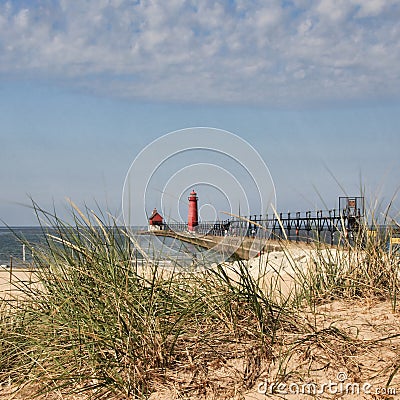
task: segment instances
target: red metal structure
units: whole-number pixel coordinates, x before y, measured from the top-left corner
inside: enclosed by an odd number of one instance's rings
[[[198,199],[197,194],[193,189],[188,199],[189,200],[188,221],[188,230],[192,232],[196,229],[195,228],[198,224]]]

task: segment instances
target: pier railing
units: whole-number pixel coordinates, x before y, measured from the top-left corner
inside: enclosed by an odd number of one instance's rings
[[[257,215],[244,216],[218,221],[208,221],[200,222],[195,228],[195,232],[202,235],[225,236],[256,237],[262,239],[270,238],[275,239],[283,238],[291,240],[306,241],[313,239],[317,239],[325,242],[336,243],[339,235],[343,234],[347,236],[352,234],[359,229],[364,216],[360,208],[351,212],[347,210],[333,210],[323,210],[289,213],[282,213],[270,215]],[[164,223],[161,229],[172,230],[178,232],[187,232],[188,228],[186,223]]]

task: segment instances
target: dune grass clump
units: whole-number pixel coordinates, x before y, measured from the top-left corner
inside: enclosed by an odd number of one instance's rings
[[[89,209],[83,214],[77,207],[73,208],[74,225],[70,225],[35,206],[47,239],[45,245],[34,248],[34,262],[37,268],[35,286],[19,285],[24,298],[19,307],[13,311],[14,325],[5,331],[8,325],[2,321],[0,329],[1,360],[0,381],[12,380],[20,386],[29,383],[39,392],[84,393],[95,398],[146,398],[162,386],[171,386],[185,394],[193,391],[234,392],[254,385],[261,371],[261,361],[272,360],[272,348],[278,331],[286,326],[298,327],[295,316],[264,295],[243,265],[239,279],[233,282],[220,268],[194,273],[176,264],[169,268],[159,266],[157,260],[149,261],[138,258],[137,243],[128,230],[120,227],[111,219],[105,221]],[[210,377],[209,369],[220,371]]]
[[[11,379],[10,372],[18,370],[24,358],[20,356],[25,350],[23,340],[17,340],[18,335],[23,335],[25,331],[23,321],[23,317],[22,312],[15,315],[9,308],[7,302],[2,299],[0,301],[0,384],[8,383]]]
[[[183,398],[194,398],[197,394],[219,399],[230,398],[255,386],[266,373],[277,381],[286,381],[298,372],[290,364],[294,358],[303,359],[313,349],[324,354],[314,353],[314,361],[320,357],[323,362],[343,368],[344,360],[351,359],[362,348],[360,340],[334,326],[320,327],[317,322],[321,315],[309,315],[322,303],[339,299],[381,298],[391,300],[394,310],[397,302],[399,257],[381,244],[387,240],[368,234],[367,227],[362,227],[352,242],[344,241],[339,248],[317,243],[292,255],[286,241],[282,241],[283,261],[291,267],[270,269],[268,261],[254,272],[242,261],[229,265],[216,265],[211,269],[208,260],[198,260],[198,268],[185,268],[176,260],[169,264],[140,255],[140,246],[130,230],[117,225],[113,218],[86,209],[84,213],[72,204],[72,224],[67,224],[54,214],[50,214],[34,205],[46,239],[45,243],[32,247],[36,272],[33,284],[19,283],[21,300],[11,305],[3,300],[0,304],[0,388],[7,384],[17,391],[27,385],[39,395],[56,393],[61,396],[78,394],[87,398],[144,399],[167,388]],[[292,284],[287,292],[280,287],[283,273]],[[301,260],[307,258],[303,251],[311,254],[307,267]]]
[[[372,230],[368,222],[364,221],[353,234],[352,240],[342,234],[339,240],[341,244],[337,246],[333,246],[320,242],[313,243],[313,250],[310,262],[307,268],[300,266],[291,260],[297,287],[297,295],[296,302],[301,304],[305,300],[307,304],[311,305],[319,302],[330,301],[337,299],[351,299],[372,298],[392,301],[393,309],[396,310],[398,293],[400,288],[399,274],[400,270],[400,253],[389,245],[396,234],[392,228],[393,224],[386,226],[385,230],[379,231]]]

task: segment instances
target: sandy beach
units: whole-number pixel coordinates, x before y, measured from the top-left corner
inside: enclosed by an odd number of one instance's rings
[[[34,286],[37,280],[34,268],[30,267],[22,267],[6,268],[2,267],[0,270],[0,298],[8,301],[21,299],[23,296],[23,289],[29,286],[32,287]]]
[[[225,365],[208,366],[208,387],[202,392],[191,392],[189,399],[215,400],[219,399],[242,400],[260,400],[268,397],[273,398],[298,399],[322,398],[333,399],[340,397],[346,400],[357,399],[394,399],[400,395],[400,380],[395,371],[400,355],[400,316],[390,301],[377,298],[327,301],[311,310],[305,306],[303,311],[299,311],[299,316],[315,328],[315,337],[293,332],[286,338],[281,350],[291,356],[275,360],[263,360],[259,367],[258,376],[253,386],[244,391],[240,386],[241,376],[246,368],[244,357],[233,358]],[[269,293],[278,303],[288,300],[301,280],[301,274],[312,270],[318,262],[327,265],[340,260],[345,270],[353,261],[347,251],[329,248],[319,249],[307,244],[285,243],[280,251],[274,250],[247,261],[221,264],[227,275],[234,279],[239,276],[240,268],[246,268],[264,291]],[[1,268],[0,273],[0,296],[4,299],[14,301],[23,298],[23,288],[29,285],[35,285],[35,271],[31,268]],[[173,379],[174,388],[167,384],[160,384],[159,389],[151,395],[150,400],[162,400],[179,399],[186,386],[194,383],[190,375]],[[28,399],[32,390],[29,385],[17,394],[12,394],[13,383],[0,387],[0,398]],[[42,399],[84,400],[85,396],[65,396],[60,393],[47,395]],[[283,380],[286,384],[280,387],[281,393],[272,394],[273,385],[277,385]]]

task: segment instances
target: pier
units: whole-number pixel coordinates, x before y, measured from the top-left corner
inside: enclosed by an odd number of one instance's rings
[[[197,215],[194,210],[197,204],[193,205],[197,194],[193,190],[190,197],[189,219],[190,223],[160,222],[156,229],[151,229],[151,233],[157,236],[171,237],[198,246],[225,254],[230,254],[237,258],[246,259],[253,257],[262,252],[277,248],[273,241],[286,240],[308,243],[318,241],[332,245],[339,244],[341,240],[352,241],[355,235],[364,224],[364,197],[339,197],[339,209],[299,212],[277,213],[270,215],[233,216],[225,220],[219,221],[207,221],[201,222],[194,220],[193,215]]]
[[[229,236],[202,235],[185,232],[177,232],[170,230],[161,230],[159,231],[154,231],[151,233],[157,236],[173,238],[190,244],[217,252],[228,258],[247,259],[253,258],[262,252],[271,251],[279,251],[282,247],[275,241],[249,237]]]

